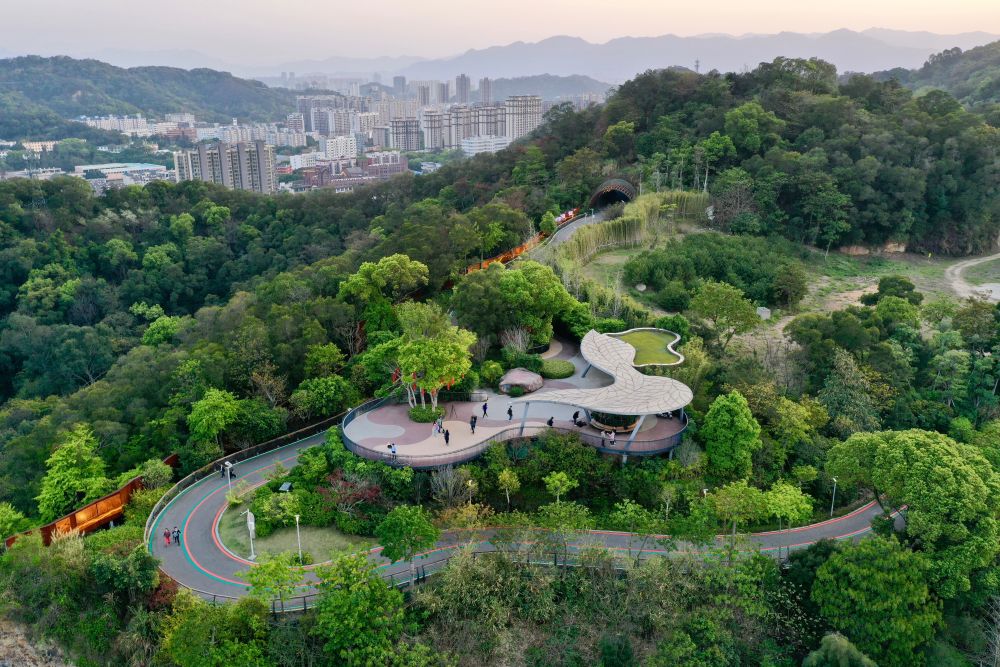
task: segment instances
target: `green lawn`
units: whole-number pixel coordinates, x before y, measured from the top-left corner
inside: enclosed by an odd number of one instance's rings
[[[980,285],[988,283],[1000,283],[1000,259],[998,259],[972,266],[966,269],[963,276],[969,283]]]
[[[375,545],[375,539],[344,534],[331,527],[323,528],[304,525],[300,527],[303,553],[311,554],[314,562],[323,562],[329,560],[333,552],[368,550]],[[219,527],[220,538],[226,547],[235,554],[245,558],[250,555],[249,541],[245,517],[240,514],[245,508],[228,509],[223,515]],[[255,554],[267,554],[274,555],[288,551],[297,552],[296,530],[293,526],[288,528],[280,528],[266,538],[254,539]]]
[[[651,330],[642,330],[624,334],[618,337],[636,349],[636,355],[634,361],[634,365],[657,364],[672,364],[679,361],[679,357],[668,349],[667,345],[675,340],[676,336],[667,332]]]

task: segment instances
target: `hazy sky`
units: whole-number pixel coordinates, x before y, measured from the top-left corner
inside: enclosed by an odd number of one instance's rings
[[[340,55],[371,56],[411,55],[436,57],[518,40],[533,41],[561,33],[600,42],[619,36],[675,34],[807,32],[878,27],[946,33],[980,30],[1000,34],[1000,0],[663,0],[398,0],[294,0],[89,0],[0,0],[0,50],[17,53],[78,53],[114,49],[143,50],[194,49],[231,62],[256,63]]]

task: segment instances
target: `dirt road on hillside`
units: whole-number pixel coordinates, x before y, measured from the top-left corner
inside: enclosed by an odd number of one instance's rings
[[[1000,259],[1000,252],[991,255],[963,260],[948,267],[945,271],[945,278],[956,295],[963,298],[986,296],[989,301],[994,302],[1000,301],[1000,283],[990,283],[978,286],[970,284],[963,278],[963,274],[966,269],[979,264]]]

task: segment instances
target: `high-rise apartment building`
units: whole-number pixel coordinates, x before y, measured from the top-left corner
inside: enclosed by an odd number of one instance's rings
[[[471,84],[471,79],[464,73],[457,76],[455,82],[455,93],[456,103],[459,104],[464,105],[469,103],[469,99]]]
[[[435,86],[435,101],[439,104],[446,104],[450,99],[449,82],[445,81],[446,82],[437,82]]]
[[[320,146],[321,150],[327,159],[335,160],[351,158],[356,158],[358,151],[355,135],[325,138],[320,141]]]
[[[487,77],[479,79],[479,90],[480,104],[485,105],[489,105],[493,103],[492,83],[491,79]]]
[[[505,103],[505,113],[506,135],[515,140],[528,134],[534,130],[541,124],[542,116],[542,102],[541,97],[532,95],[508,97]]]
[[[424,148],[431,150],[443,148],[445,136],[444,127],[445,112],[434,110],[425,110],[422,115],[422,119],[424,142]]]
[[[277,192],[277,180],[273,147],[262,141],[228,144],[224,142],[199,144],[194,150],[174,152],[176,170],[175,179],[178,182],[186,180],[199,180],[223,185],[231,189],[253,191],[266,194]]]
[[[418,106],[423,107],[429,106],[431,102],[431,89],[430,85],[417,85],[417,100]]]
[[[394,119],[390,121],[390,143],[392,148],[402,151],[415,151],[420,149],[421,132],[420,121],[416,118],[406,118],[404,119]]]
[[[356,112],[348,109],[333,109],[321,108],[312,110],[312,131],[316,132],[323,136],[343,136],[353,131]]]
[[[405,76],[393,76],[393,92],[397,95],[401,95],[405,94],[406,90],[406,85],[407,81]]]
[[[303,113],[291,113],[286,116],[286,126],[289,130],[289,131],[301,133],[305,132],[305,119]]]

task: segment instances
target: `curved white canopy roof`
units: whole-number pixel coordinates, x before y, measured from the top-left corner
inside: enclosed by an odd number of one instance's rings
[[[593,366],[611,376],[614,380],[611,385],[595,388],[580,388],[546,391],[516,399],[515,403],[536,402],[545,402],[571,405],[591,411],[623,415],[647,415],[671,412],[687,405],[694,399],[691,389],[684,384],[671,378],[645,375],[636,370],[633,363],[636,352],[632,346],[622,340],[592,330],[586,334],[581,343],[581,355]]]

